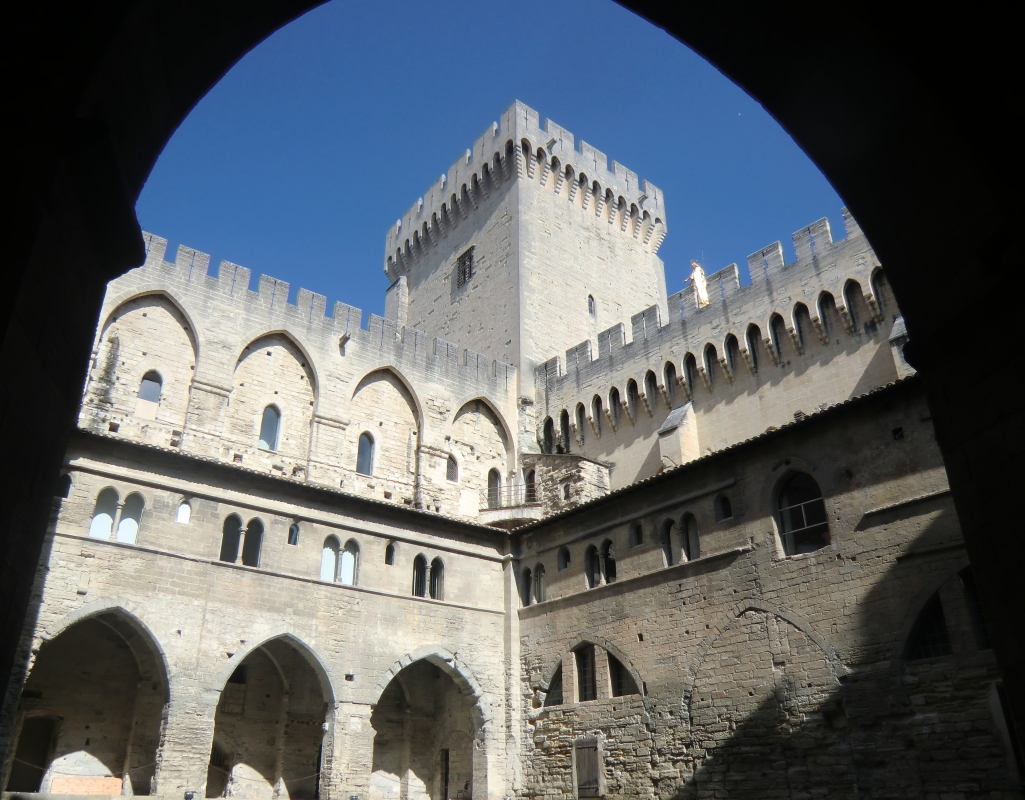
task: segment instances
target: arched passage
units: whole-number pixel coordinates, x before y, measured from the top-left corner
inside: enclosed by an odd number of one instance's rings
[[[169,701],[168,681],[161,650],[145,627],[133,616],[119,609],[106,609],[96,614],[74,621],[42,645],[22,692],[13,764],[6,791],[118,795],[130,787],[132,794],[151,794],[161,740],[163,709]]]
[[[333,697],[322,668],[307,649],[289,636],[280,636],[255,647],[232,667],[224,683],[216,711],[214,735],[207,775],[206,797],[232,796],[258,800],[276,797],[311,798],[318,796],[323,758],[324,726]]]
[[[374,733],[373,764],[369,796],[371,800],[422,797],[487,797],[487,766],[483,727],[485,722],[479,687],[450,656],[428,653],[418,658],[413,654],[411,663],[394,673],[380,694],[371,716],[371,723]]]

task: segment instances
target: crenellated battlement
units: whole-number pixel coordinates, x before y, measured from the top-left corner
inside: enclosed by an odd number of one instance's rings
[[[612,223],[619,219],[621,230],[641,239],[656,252],[667,230],[663,191],[614,160],[610,166],[605,154],[581,140],[576,146],[573,134],[548,119],[542,127],[538,112],[516,100],[435,183],[386,231],[384,271],[394,281],[419,251],[432,245],[448,226],[456,226],[496,187],[521,177],[539,180],[543,186],[550,182],[554,192],[565,192],[570,202],[575,200]]]
[[[550,409],[575,406],[578,401],[589,407],[591,395],[597,394],[607,406],[612,388],[621,393],[631,378],[640,386],[649,370],[654,372],[664,393],[667,368],[671,363],[680,387],[685,397],[692,397],[700,385],[711,386],[708,377],[713,370],[722,370],[731,385],[735,371],[752,366],[751,347],[764,347],[773,363],[779,364],[781,347],[795,347],[800,354],[807,336],[825,341],[827,324],[822,318],[833,309],[849,335],[860,335],[859,328],[882,321],[882,303],[876,283],[879,262],[857,224],[845,207],[842,211],[846,237],[834,242],[828,221],[824,218],[792,234],[797,259],[786,265],[779,240],[747,257],[751,281],[742,286],[737,264],[731,264],[706,276],[709,304],[701,307],[692,285],[668,298],[668,319],[663,320],[657,305],[645,309],[631,317],[630,339],[621,323],[597,334],[597,353],[591,340],[583,342],[538,366],[536,373],[539,390],[549,399]],[[851,309],[856,305],[869,309],[860,319]],[[687,369],[688,358],[692,358],[693,370]]]
[[[360,348],[365,359],[417,364],[435,374],[446,373],[455,379],[487,385],[493,390],[503,391],[514,382],[515,367],[488,358],[478,353],[370,313],[364,329],[362,310],[336,301],[328,316],[325,296],[301,287],[297,290],[295,303],[288,303],[290,283],[265,275],[259,275],[256,291],[250,290],[251,270],[226,260],[219,262],[217,276],[209,275],[210,255],[186,246],[178,246],[173,262],[165,260],[167,240],[146,232],[144,238],[147,256],[144,264],[132,272],[130,295],[139,296],[141,286],[166,290],[182,304],[197,328],[203,328],[202,312],[216,302],[218,316],[223,317],[225,303],[234,308],[227,318],[240,321],[238,335],[244,337],[249,332],[287,330],[301,335],[303,345],[312,351],[338,352],[350,348]],[[118,278],[111,285],[104,313],[109,314],[126,298],[121,295]]]

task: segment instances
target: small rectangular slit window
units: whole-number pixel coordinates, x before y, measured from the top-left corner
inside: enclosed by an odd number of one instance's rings
[[[471,280],[474,274],[474,251],[475,247],[472,246],[459,256],[456,263],[457,279],[457,286],[463,286]]]

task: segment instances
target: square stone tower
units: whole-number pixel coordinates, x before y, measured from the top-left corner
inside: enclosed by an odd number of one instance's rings
[[[390,281],[386,302],[387,317],[518,367],[521,395],[533,396],[533,367],[588,339],[597,346],[598,333],[621,323],[629,331],[630,316],[656,304],[666,318],[665,270],[656,253],[667,231],[662,192],[613,160],[610,171],[605,155],[581,141],[576,149],[573,135],[549,120],[541,128],[537,112],[517,101],[474,144],[387,232],[384,270]]]

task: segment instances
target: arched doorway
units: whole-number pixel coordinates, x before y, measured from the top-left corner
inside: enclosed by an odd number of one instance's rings
[[[384,800],[473,798],[475,785],[481,787],[475,796],[486,796],[486,768],[482,743],[483,735],[472,692],[439,666],[427,659],[421,659],[402,669],[387,685],[372,713],[371,724],[374,731],[373,766],[370,787],[370,800]]]
[[[65,794],[123,794],[147,795],[155,792],[154,775],[163,729],[163,710],[169,700],[168,683],[162,655],[148,632],[134,619],[113,610],[78,622],[43,644],[21,694],[18,730],[13,763],[5,790]]]
[[[206,797],[232,796],[256,800],[275,797],[314,798],[319,796],[324,743],[324,724],[333,698],[327,679],[313,657],[294,641],[282,636],[256,648],[239,663],[227,678],[216,711],[214,735],[207,775]]]

